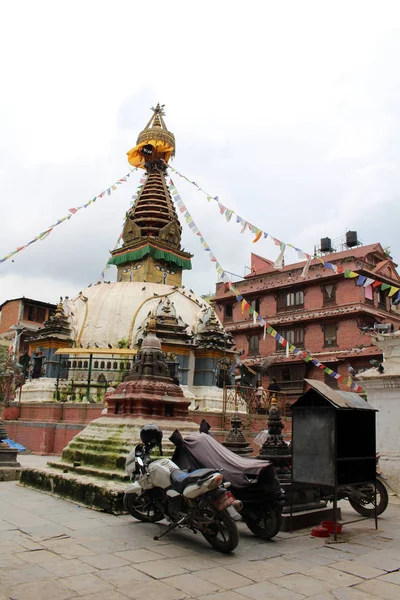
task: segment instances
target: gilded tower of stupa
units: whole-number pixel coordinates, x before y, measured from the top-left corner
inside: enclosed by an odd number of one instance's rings
[[[143,168],[146,173],[144,184],[136,199],[134,206],[127,214],[122,236],[124,246],[111,252],[110,264],[116,265],[118,270],[117,281],[121,282],[130,281],[160,283],[180,286],[182,282],[182,270],[191,268],[191,255],[181,250],[181,237],[182,229],[176,213],[166,181],[167,163],[175,151],[175,139],[173,134],[167,130],[163,117],[164,112],[162,107],[158,104],[153,110],[153,116],[138,137],[136,146],[128,152],[128,159],[131,165]]]

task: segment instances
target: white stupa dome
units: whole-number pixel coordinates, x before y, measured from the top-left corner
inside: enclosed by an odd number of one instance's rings
[[[72,330],[72,336],[77,346],[88,347],[96,346],[105,348],[109,345],[116,348],[121,340],[125,340],[132,348],[142,336],[149,317],[149,313],[156,313],[162,299],[169,298],[176,311],[176,316],[186,324],[188,332],[195,334],[202,325],[199,320],[210,307],[207,302],[187,289],[156,283],[132,282],[115,282],[108,284],[104,283],[91,286],[85,289],[76,297],[65,301],[64,306],[65,312],[69,319]]]

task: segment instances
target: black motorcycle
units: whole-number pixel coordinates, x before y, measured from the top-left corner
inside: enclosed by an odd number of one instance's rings
[[[275,472],[274,466],[270,462],[242,457],[232,452],[219,443],[211,436],[204,433],[192,434],[184,438],[176,429],[173,435],[168,439],[177,446],[172,459],[181,469],[191,470],[202,468],[214,468],[219,470],[223,476],[225,482],[230,482],[230,489],[235,498],[243,504],[240,514],[249,529],[258,537],[265,539],[271,539],[280,531],[282,508],[285,502],[285,496]]]

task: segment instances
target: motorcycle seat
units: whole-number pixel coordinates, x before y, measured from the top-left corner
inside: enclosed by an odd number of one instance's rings
[[[181,493],[189,485],[197,483],[202,480],[206,479],[215,473],[215,469],[202,468],[188,473],[179,469],[173,470],[170,477],[173,489]]]

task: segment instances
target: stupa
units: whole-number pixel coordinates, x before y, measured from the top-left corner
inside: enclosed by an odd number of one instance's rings
[[[175,138],[165,125],[163,107],[158,104],[153,110],[152,117],[138,137],[137,144],[128,154],[129,164],[145,169],[144,182],[131,209],[127,212],[122,234],[122,246],[111,251],[109,264],[117,267],[117,282],[91,284],[73,298],[66,298],[63,306],[67,327],[58,314],[57,330],[48,323],[37,337],[37,344],[47,349],[46,341],[50,339],[53,348],[55,332],[62,343],[59,347],[73,346],[69,352],[66,347],[62,363],[68,370],[66,380],[74,382],[75,389],[81,383],[81,396],[92,402],[99,399],[99,389],[94,380],[105,381],[115,387],[130,370],[132,358],[142,344],[150,315],[154,315],[157,335],[161,342],[163,351],[169,355],[169,363],[176,365],[176,373],[186,397],[191,400],[191,409],[221,411],[223,403],[223,382],[219,378],[221,360],[234,364],[233,337],[225,332],[212,307],[202,298],[182,285],[182,272],[191,268],[191,254],[181,248],[182,228],[176,213],[166,180],[168,162],[175,152]],[[33,384],[22,387],[22,401],[41,400],[31,390]],[[114,349],[126,349],[126,360],[115,370]],[[90,363],[93,385],[87,390],[87,370]],[[43,400],[51,400],[55,390],[54,379],[47,395]],[[43,389],[43,382],[36,382],[34,387]],[[54,371],[47,372],[45,376],[54,378]],[[229,371],[224,363],[224,372],[229,377]],[[103,395],[107,386],[101,386]],[[101,359],[95,359],[101,351]]]
[[[225,374],[229,372],[227,363],[234,364],[233,340],[224,330],[213,309],[206,301],[182,285],[182,271],[191,268],[191,255],[181,249],[181,227],[174,208],[165,178],[168,161],[175,151],[175,138],[165,127],[162,107],[157,105],[149,122],[138,138],[136,147],[128,153],[130,164],[145,168],[146,179],[133,207],[127,214],[122,236],[123,246],[112,251],[110,263],[117,265],[117,282],[90,286],[80,292],[76,298],[66,300],[64,307],[74,347],[60,349],[69,367],[69,378],[74,376],[74,363],[90,359],[90,368],[108,381],[107,366],[114,354],[123,351],[130,355],[130,369],[108,389],[105,396],[108,406],[107,413],[91,422],[64,447],[61,463],[50,463],[46,469],[25,469],[22,474],[22,483],[70,497],[80,502],[114,512],[121,510],[125,457],[140,440],[139,433],[144,424],[157,422],[164,431],[165,451],[174,449],[166,440],[177,427],[183,434],[198,431],[198,424],[191,420],[188,407],[203,409],[222,410],[222,387],[216,387],[218,370]],[[92,362],[97,353],[101,354],[103,360]],[[178,366],[177,373],[172,373],[171,366]],[[86,399],[91,400],[89,388]],[[46,336],[41,336],[42,346]],[[80,361],[73,360],[78,354]]]

